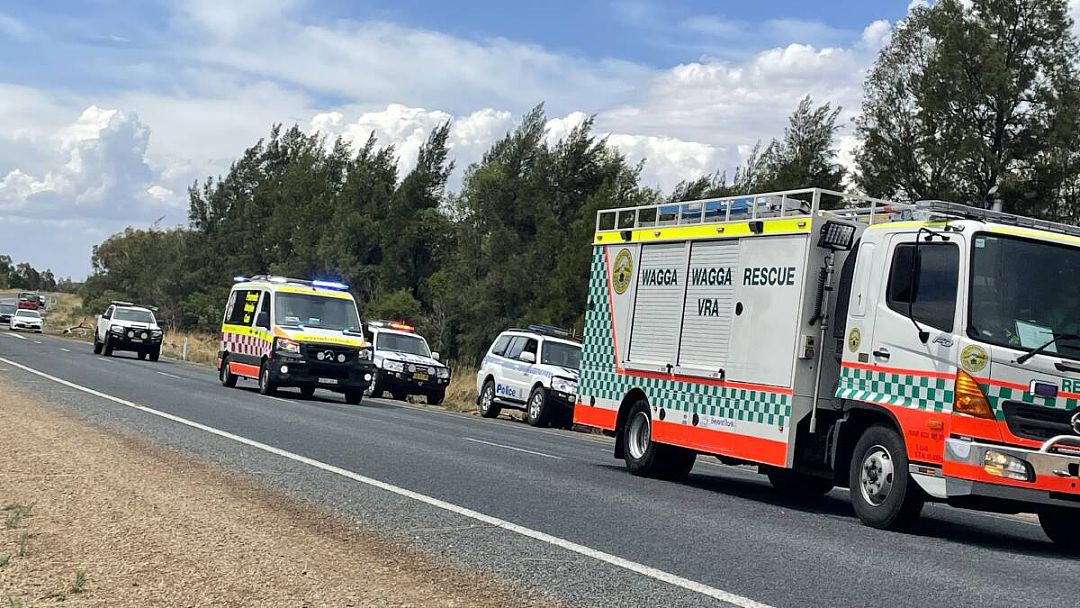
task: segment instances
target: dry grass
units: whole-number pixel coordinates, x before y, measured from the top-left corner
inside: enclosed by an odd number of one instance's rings
[[[460,365],[452,365],[453,375],[447,389],[443,406],[453,411],[472,412],[476,410],[477,393],[475,386],[478,368],[472,365],[464,364]]]
[[[194,363],[215,366],[217,361],[217,354],[219,346],[219,336],[190,332],[169,332],[165,333],[162,348],[162,355],[174,359],[184,359],[184,343],[187,339],[186,360]]]

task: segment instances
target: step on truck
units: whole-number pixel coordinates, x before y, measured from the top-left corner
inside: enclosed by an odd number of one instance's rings
[[[855,512],[867,526],[902,529],[915,521],[926,501],[1005,513],[1034,512],[1052,541],[1076,548],[1080,510],[1080,264],[1080,228],[938,201],[903,204],[817,189],[804,190],[599,211],[595,230],[575,422],[615,433],[615,453],[633,474],[671,479],[686,478],[698,454],[711,454],[730,464],[756,464],[779,491],[794,495],[823,494],[836,486],[849,487]]]

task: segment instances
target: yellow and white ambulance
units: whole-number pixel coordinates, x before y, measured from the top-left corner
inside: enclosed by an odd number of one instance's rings
[[[927,500],[1002,512],[1035,512],[1052,541],[1075,547],[1080,537],[1080,355],[1080,228],[937,201],[901,204],[814,188],[766,194],[600,211],[596,226],[575,421],[616,433],[615,453],[634,474],[672,478],[688,476],[697,454],[713,454],[726,463],[757,464],[780,491],[802,494],[824,493],[836,486],[850,487],[854,510],[866,525],[898,529],[914,522]]]
[[[375,369],[370,345],[365,339],[355,300],[344,284],[333,281],[314,280],[310,281],[262,275],[250,278],[236,277],[227,302],[222,322],[218,360],[221,384],[232,388],[240,377],[257,380],[261,394],[272,394],[280,387],[296,387],[308,398],[319,388],[341,393],[349,404],[359,404],[372,379]]]

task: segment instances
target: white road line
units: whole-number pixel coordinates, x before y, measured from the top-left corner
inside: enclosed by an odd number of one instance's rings
[[[292,404],[297,404],[296,402],[286,399],[267,395],[266,397],[267,397],[274,400]]]
[[[34,340],[33,342],[39,345],[43,343],[40,341]]]
[[[467,437],[463,437],[464,440],[472,442],[511,450],[521,452],[527,453],[548,458],[562,460],[562,457],[512,446],[495,443],[472,438]]]
[[[0,358],[1,362],[76,390],[200,430],[367,485],[403,497],[438,508],[554,546],[693,592],[697,593],[743,608],[770,608],[769,605],[661,570],[583,545],[535,530],[461,506],[387,483],[338,467],[212,427],[84,387],[6,359]]]
[[[23,336],[16,333],[7,333],[6,335],[10,337],[19,339],[23,340],[27,339]]]
[[[64,352],[72,352],[69,349],[61,347],[60,350]]]
[[[173,375],[165,372],[157,371],[155,373],[168,377],[177,379],[181,379],[179,376]]]

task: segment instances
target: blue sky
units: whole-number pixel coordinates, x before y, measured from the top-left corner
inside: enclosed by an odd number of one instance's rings
[[[186,188],[196,180],[226,171],[230,161],[279,122],[348,139],[364,139],[372,132],[401,152],[401,169],[411,168],[417,147],[432,126],[453,119],[452,150],[458,166],[451,188],[459,186],[460,172],[536,103],[545,102],[553,140],[592,114],[599,129],[632,160],[646,159],[644,178],[649,185],[668,189],[680,180],[733,168],[754,144],[781,135],[786,116],[804,94],[842,107],[845,122],[858,112],[862,79],[895,23],[907,13],[909,1],[729,2],[631,0],[528,3],[481,1],[476,2],[260,0],[189,0],[167,3],[128,0],[0,3],[0,252],[80,279],[89,271],[90,247],[127,226],[175,226],[186,222]],[[846,159],[854,140],[848,127],[838,143]]]

